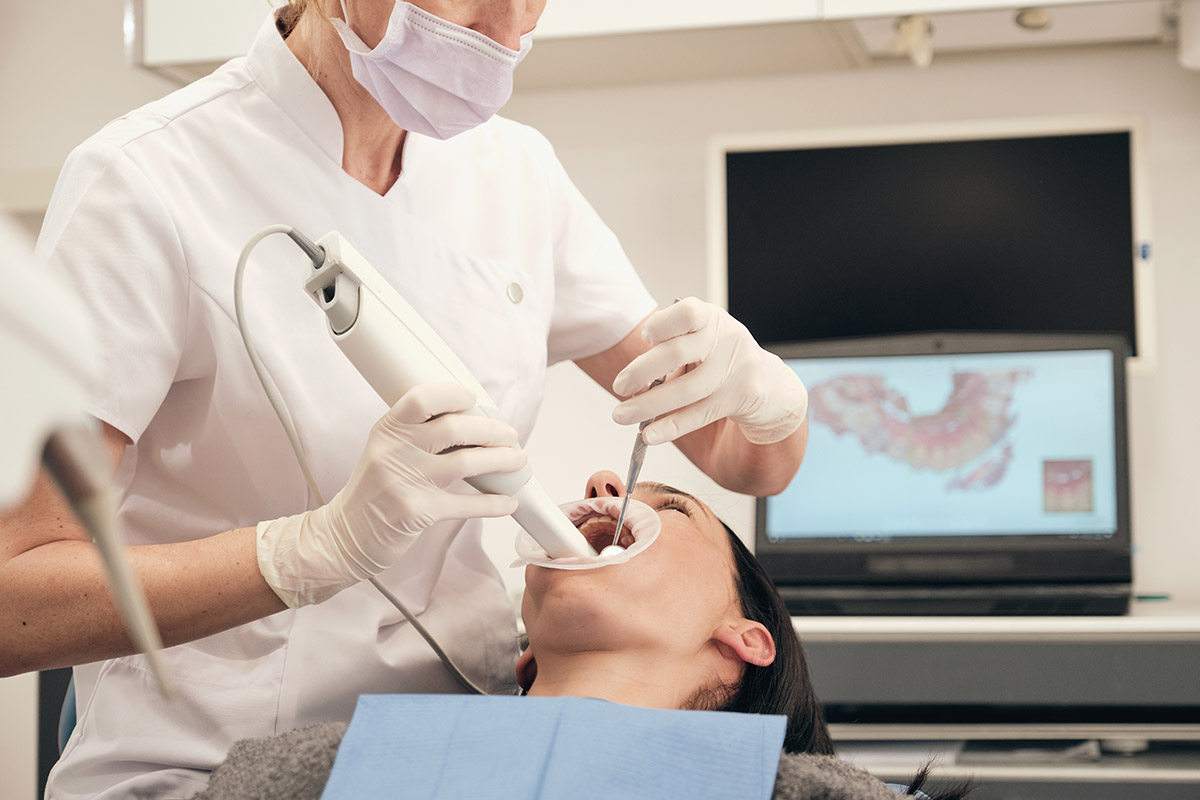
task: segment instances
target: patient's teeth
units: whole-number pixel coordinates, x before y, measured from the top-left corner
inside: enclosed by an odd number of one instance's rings
[[[591,517],[577,527],[597,550],[612,543],[616,522],[614,518],[606,516]]]

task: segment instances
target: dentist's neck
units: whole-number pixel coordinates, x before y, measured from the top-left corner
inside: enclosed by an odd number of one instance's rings
[[[383,109],[353,76],[348,52],[337,33],[323,15],[318,5],[314,5],[305,14],[286,40],[286,44],[330,100],[341,122],[343,137],[342,167],[345,172],[380,195],[385,194],[400,175],[406,131],[395,124]]]

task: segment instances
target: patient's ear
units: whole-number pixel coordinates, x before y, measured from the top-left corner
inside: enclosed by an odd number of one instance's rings
[[[760,623],[742,619],[737,621],[723,624],[712,637],[743,662],[757,666],[768,666],[775,660],[776,652],[775,642],[769,631]]]
[[[516,666],[516,676],[518,684],[522,690],[528,691],[536,679],[537,671],[537,664],[530,647],[521,653],[518,659]]]

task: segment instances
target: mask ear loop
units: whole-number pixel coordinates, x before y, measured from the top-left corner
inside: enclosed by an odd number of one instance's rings
[[[520,36],[520,44],[518,50],[517,63],[522,62],[532,47],[534,42],[533,35],[534,31],[530,31]]]
[[[347,50],[358,55],[368,55],[372,50],[350,26],[348,22],[348,12],[346,6],[346,0],[339,0],[343,18],[331,17],[326,18],[338,34]],[[398,3],[404,0],[397,0]]]

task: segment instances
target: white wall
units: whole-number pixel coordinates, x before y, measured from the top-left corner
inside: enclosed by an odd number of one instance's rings
[[[36,795],[37,783],[36,762],[37,754],[36,727],[38,687],[38,678],[36,672],[0,679],[0,796],[7,800],[29,800]]]
[[[123,0],[0,0],[0,171],[0,208],[34,211],[48,199],[53,180],[70,149],[112,119],[173,89],[175,84],[125,64],[123,45]]]

